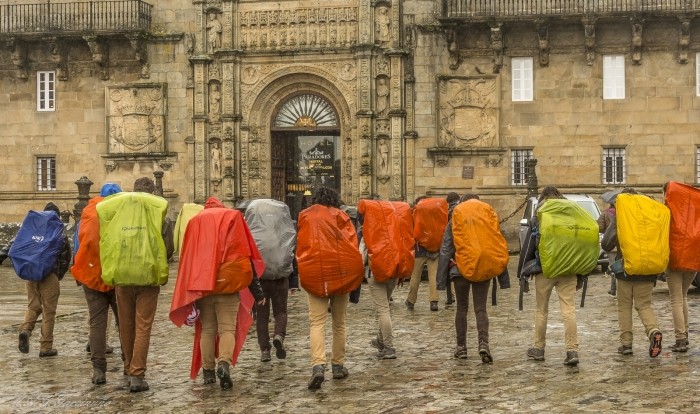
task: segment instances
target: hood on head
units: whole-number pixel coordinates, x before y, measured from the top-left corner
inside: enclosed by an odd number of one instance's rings
[[[122,192],[122,190],[118,184],[112,183],[108,183],[104,184],[100,192],[100,196],[104,197],[121,192]]]
[[[58,206],[51,202],[48,202],[44,208],[44,211],[53,211],[60,215],[60,210],[58,207]]]
[[[204,209],[211,208],[225,208],[225,205],[219,200],[215,197],[209,197],[204,205]]]

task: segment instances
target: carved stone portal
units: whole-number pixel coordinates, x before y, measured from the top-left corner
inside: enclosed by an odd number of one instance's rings
[[[438,79],[438,120],[437,124],[438,132],[437,147],[465,148],[470,147],[496,147],[500,145],[499,136],[499,89],[496,76],[486,76],[478,77],[442,77]]]
[[[133,85],[111,86],[107,87],[107,118],[106,123],[109,147],[109,154],[152,153],[160,153],[165,152],[165,143],[166,89],[165,84],[131,84]]]

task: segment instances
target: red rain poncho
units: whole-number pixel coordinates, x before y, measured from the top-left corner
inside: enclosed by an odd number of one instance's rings
[[[671,181],[668,185],[665,192],[665,202],[671,212],[670,234],[669,238],[670,254],[668,267],[673,270],[680,271],[700,271],[700,229],[700,190],[691,186]]]

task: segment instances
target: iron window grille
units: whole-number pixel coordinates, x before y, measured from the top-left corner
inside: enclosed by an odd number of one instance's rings
[[[603,153],[602,173],[603,175],[603,184],[624,184],[625,182],[626,169],[625,162],[625,148],[604,148]]]
[[[37,191],[52,191],[56,190],[56,161],[55,157],[37,157]]]
[[[529,175],[527,170],[526,161],[533,157],[533,151],[529,149],[521,149],[517,150],[511,150],[511,178],[512,176],[511,184],[515,186],[527,186]]]

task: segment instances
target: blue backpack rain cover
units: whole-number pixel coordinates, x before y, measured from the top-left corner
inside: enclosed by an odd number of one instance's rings
[[[57,214],[53,211],[30,211],[22,224],[8,253],[15,271],[20,278],[30,281],[41,281],[51,273],[55,268],[59,254],[64,245],[64,226]]]

